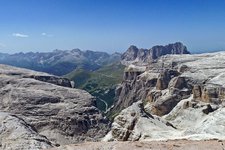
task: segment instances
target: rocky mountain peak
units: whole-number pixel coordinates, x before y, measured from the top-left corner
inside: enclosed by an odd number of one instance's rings
[[[135,45],[131,45],[128,49],[128,51],[138,51],[138,49]]]
[[[145,63],[151,61],[160,57],[161,56],[169,54],[190,54],[189,50],[188,52],[186,45],[185,47],[181,42],[175,42],[177,43],[169,44],[164,46],[160,45],[154,46],[150,49],[139,49],[135,46],[133,45],[129,47],[127,51],[123,54],[121,58],[123,64],[129,64],[134,62],[141,63]]]
[[[80,52],[81,50],[77,48],[76,49],[72,49],[71,52]]]
[[[173,44],[169,44],[165,46],[160,46],[162,45],[155,46],[150,49],[150,54],[152,59],[156,59],[160,57],[161,56],[169,54],[190,54],[189,50],[188,52],[186,45],[185,47],[181,42],[177,42]]]
[[[131,61],[136,59],[139,49],[135,46],[133,45],[132,44],[122,56],[121,55],[122,60]]]

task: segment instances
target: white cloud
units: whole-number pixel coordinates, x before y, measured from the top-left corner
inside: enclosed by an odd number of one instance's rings
[[[40,34],[43,36],[49,37],[53,37],[53,35],[52,34],[48,34],[44,32]]]
[[[41,35],[46,36],[47,34],[46,33],[42,33]]]
[[[25,38],[30,37],[28,35],[19,33],[13,33],[12,36],[23,38]]]

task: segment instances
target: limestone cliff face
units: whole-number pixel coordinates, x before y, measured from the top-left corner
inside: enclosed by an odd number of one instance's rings
[[[153,94],[148,92],[155,90],[163,90],[168,89],[168,85],[171,79],[177,76],[186,69],[184,65],[183,68],[175,69],[176,63],[172,62],[166,66],[159,60],[161,56],[169,54],[189,54],[188,50],[182,43],[178,42],[173,44],[169,44],[165,46],[154,46],[149,50],[143,49],[139,49],[135,46],[131,46],[122,56],[122,63],[129,66],[124,70],[124,79],[122,83],[118,87],[116,92],[117,100],[112,110],[112,114],[119,112],[123,109],[129,106],[134,102],[141,100],[145,100]],[[170,96],[165,99],[173,98],[173,96]]]
[[[150,56],[152,59],[156,59],[160,57],[161,56],[169,54],[189,54],[191,53],[187,50],[186,46],[184,46],[181,42],[177,42],[173,44],[169,44],[165,46],[155,46],[151,48],[149,54],[150,52]]]
[[[115,104],[112,110],[113,113],[118,112],[131,105],[139,100],[144,99],[146,98],[147,94],[151,89],[155,87],[157,82],[157,78],[158,74],[153,73],[150,78],[145,78],[147,77],[141,75],[145,72],[144,71],[143,68],[137,68],[139,67],[133,68],[132,67],[134,66],[130,66],[129,68],[125,70],[124,76],[124,80],[117,88],[116,93],[118,101]]]
[[[223,61],[223,57],[219,57],[219,55],[224,55],[224,53],[211,53],[213,54],[191,55],[171,55],[163,56],[147,65],[145,64],[141,66],[140,64],[135,65],[135,63],[131,65],[125,70],[124,76],[124,80],[118,88],[117,94],[118,100],[115,104],[113,110],[114,111],[118,112],[136,102],[140,100],[143,101],[147,101],[152,103],[152,113],[159,115],[164,115],[170,112],[176,105],[179,101],[190,96],[192,93],[194,98],[205,102],[219,104],[224,100],[224,89],[223,84],[219,82],[219,78],[223,80],[224,74],[221,72],[224,68]],[[213,59],[217,59],[216,63]]]
[[[218,104],[222,103],[225,99],[225,87],[217,85],[206,85],[208,84],[204,85],[204,83],[201,87],[200,85],[195,85],[193,89],[193,95],[195,99],[203,101],[209,103],[213,103]]]
[[[125,70],[125,77],[118,89],[118,100],[115,104],[113,111],[121,112],[114,120],[111,130],[106,137],[106,141],[113,140],[135,140],[178,139],[182,138],[187,139],[211,139],[215,138],[220,139],[225,139],[223,132],[225,128],[225,116],[224,114],[225,110],[224,106],[225,102],[225,66],[224,64],[225,52],[193,55],[170,55],[162,56],[155,61],[141,66],[140,64],[134,63]],[[161,120],[161,122],[154,122],[157,120]],[[144,105],[144,110],[140,104]]]
[[[160,45],[152,47],[151,49],[139,49],[135,46],[133,45],[129,47],[125,53],[121,56],[122,62],[123,64],[127,65],[135,62],[136,63],[147,63],[153,61],[161,56],[169,54],[190,54],[190,53],[184,45],[180,42],[175,42],[177,43],[170,44],[163,46]]]
[[[98,140],[105,135],[108,129],[108,121],[95,106],[95,99],[88,93],[82,90],[71,88],[69,88],[69,82],[67,82],[61,78],[41,73],[8,66],[0,65],[0,111],[10,113],[20,118],[21,118],[35,130],[37,134],[44,135],[53,146],[57,145],[74,143],[86,140],[89,141],[94,141]],[[2,135],[0,132],[0,138]],[[25,141],[25,147],[27,146]]]

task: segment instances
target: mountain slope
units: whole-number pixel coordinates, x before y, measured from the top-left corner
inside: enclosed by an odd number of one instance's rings
[[[118,83],[122,82],[122,77],[124,69],[124,67],[121,63],[117,62],[109,65],[106,65],[99,69],[94,71],[88,71],[81,69],[77,69],[70,73],[64,76],[67,78],[75,82],[75,87],[80,88],[87,91],[91,94],[97,98],[97,106],[100,110],[105,111],[109,108],[111,107],[114,102],[115,98],[115,89]]]
[[[78,49],[74,49],[72,50],[55,50],[52,52],[45,52],[40,53],[38,52],[34,53],[32,52],[26,53],[6,54],[0,53],[0,63],[29,69],[45,72],[56,75],[64,75],[74,70],[74,69],[81,68],[85,70],[89,70],[90,71],[98,69],[102,66],[108,64],[112,63],[119,60],[120,58],[120,54],[118,53],[110,54],[103,52],[96,52],[88,50],[86,51],[82,51]]]

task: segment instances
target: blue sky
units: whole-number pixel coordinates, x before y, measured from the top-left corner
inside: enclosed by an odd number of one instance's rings
[[[68,49],[79,48],[85,50],[91,50],[111,52],[117,51],[121,52],[126,50],[131,45],[136,45],[141,48],[148,48],[160,44],[164,45],[173,42],[180,41],[187,45],[188,49],[193,52],[204,51],[225,50],[225,0],[0,0],[0,48],[1,52],[6,52],[11,53],[23,51],[23,52],[34,51],[50,51],[56,49]]]

